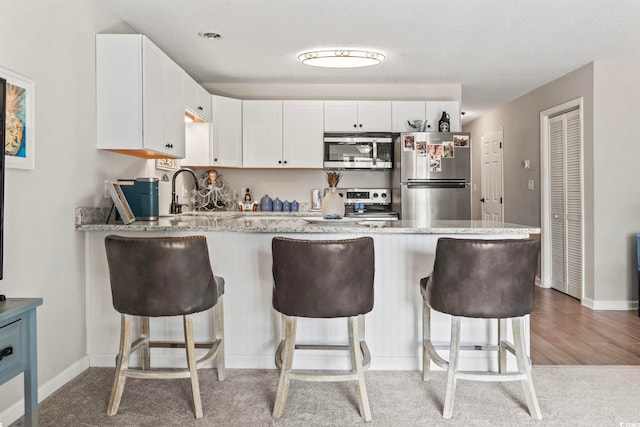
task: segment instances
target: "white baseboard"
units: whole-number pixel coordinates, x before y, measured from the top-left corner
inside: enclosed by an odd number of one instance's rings
[[[90,367],[88,357],[84,357],[74,363],[46,383],[38,386],[38,402],[40,402],[48,397],[57,390]],[[24,415],[24,397],[0,413],[0,425],[7,426],[16,421]]]
[[[594,310],[608,310],[623,311],[638,310],[638,301],[622,300],[598,300],[598,301],[588,298],[583,298],[582,305],[586,306]]]

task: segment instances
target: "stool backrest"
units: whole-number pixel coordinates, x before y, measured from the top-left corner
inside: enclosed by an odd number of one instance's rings
[[[210,264],[206,240],[205,236],[148,238],[134,238],[110,235],[105,238],[105,245],[110,277],[114,309],[121,313],[149,317],[183,315],[207,310],[217,303],[218,295],[217,286]]]
[[[320,318],[348,317],[367,313],[373,309],[375,260],[373,239],[369,237],[341,240],[300,240],[276,237],[272,241],[273,273],[274,283],[272,304],[275,310],[289,316]]]
[[[518,317],[531,313],[534,306],[534,290],[540,244],[538,239],[510,239],[492,240],[440,238],[437,243],[434,268],[427,287],[427,301],[430,307],[441,312],[458,316],[485,318],[503,318]]]

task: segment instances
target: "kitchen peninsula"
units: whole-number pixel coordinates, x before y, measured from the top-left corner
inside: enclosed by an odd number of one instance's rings
[[[86,288],[88,353],[91,366],[113,366],[119,339],[119,314],[112,308],[109,280],[103,238],[110,234],[124,234],[131,236],[177,236],[202,234],[207,237],[212,266],[215,274],[225,277],[225,354],[228,368],[274,368],[274,354],[280,339],[280,316],[272,309],[271,240],[276,235],[306,239],[336,239],[366,236],[374,237],[376,263],[374,308],[366,317],[366,335],[372,358],[371,369],[392,370],[418,370],[421,362],[421,298],[419,290],[419,279],[429,274],[433,264],[437,238],[445,236],[467,238],[521,238],[540,233],[540,228],[478,220],[464,221],[439,221],[428,224],[417,221],[361,221],[325,220],[311,212],[267,214],[261,212],[241,213],[237,212],[195,213],[163,218],[154,222],[135,222],[129,225],[104,223],[109,209],[78,208],[76,212],[76,230],[85,232],[85,284]],[[307,322],[302,318],[298,327],[298,342],[329,341],[342,344],[347,341],[344,319],[329,319],[318,322]],[[323,366],[341,370],[349,366],[348,354],[308,351],[296,356],[296,366],[302,368]],[[474,319],[463,326],[462,341],[478,343],[496,342],[497,337],[497,323],[481,319]],[[172,340],[182,338],[179,319],[151,319],[151,331],[161,339]],[[465,369],[480,369],[495,368],[494,356],[488,352],[485,356],[461,357],[461,366]],[[433,318],[434,340],[446,342],[449,337],[449,317],[435,312]],[[194,319],[196,339],[206,339],[209,335],[210,313],[205,313]],[[179,363],[181,354],[157,353],[162,363]],[[310,275],[323,275],[323,271],[309,271]]]

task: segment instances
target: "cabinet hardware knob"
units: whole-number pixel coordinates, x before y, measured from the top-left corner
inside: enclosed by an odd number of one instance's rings
[[[282,164],[282,161],[280,160],[279,159],[278,164]]]
[[[218,160],[218,158],[214,158],[214,162],[217,162]]]
[[[203,110],[203,107],[202,106],[198,106],[197,109],[201,111]]]
[[[287,161],[285,159],[284,164],[287,164]]]
[[[353,127],[356,128],[357,128],[357,124],[354,124]]]
[[[483,203],[485,202],[485,198],[484,197],[479,200]]]
[[[362,124],[359,124],[359,127],[362,128]]]

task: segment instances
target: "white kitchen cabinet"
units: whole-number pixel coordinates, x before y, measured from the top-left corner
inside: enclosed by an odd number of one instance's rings
[[[321,169],[323,165],[323,150],[324,110],[322,101],[283,101],[283,135],[282,152],[283,168],[316,168]]]
[[[97,140],[97,148],[115,151],[147,158],[183,158],[185,154],[185,143],[183,70],[147,38],[141,35],[129,34],[97,34],[96,39]]]
[[[243,167],[243,161],[242,116],[242,100],[214,95],[212,95],[212,118],[211,135],[212,157],[212,165],[216,166],[233,167]]]
[[[460,116],[460,105],[459,101],[427,101],[426,106],[427,118],[428,122],[431,126],[430,131],[439,131],[438,124],[443,112],[449,113],[450,127],[450,132],[461,132],[462,130]]]
[[[243,149],[243,167],[266,168],[282,168],[282,101],[264,100],[248,100],[242,102],[242,127]]]
[[[329,132],[390,132],[392,128],[391,101],[324,101],[324,131]]]
[[[212,118],[211,95],[190,76],[185,72],[183,76],[184,78],[185,106],[190,112],[202,120],[207,122],[211,122]]]
[[[409,126],[408,121],[420,120],[424,123],[426,116],[426,101],[392,101],[392,132],[411,132],[416,130]],[[432,123],[429,122],[426,124],[431,125],[431,128],[426,128],[426,131],[431,131],[435,130]]]
[[[186,157],[181,161],[181,165],[194,168],[215,167],[230,167],[237,168],[242,167],[242,100],[214,95],[209,95],[209,101],[211,105],[212,119],[210,123],[186,123]]]

